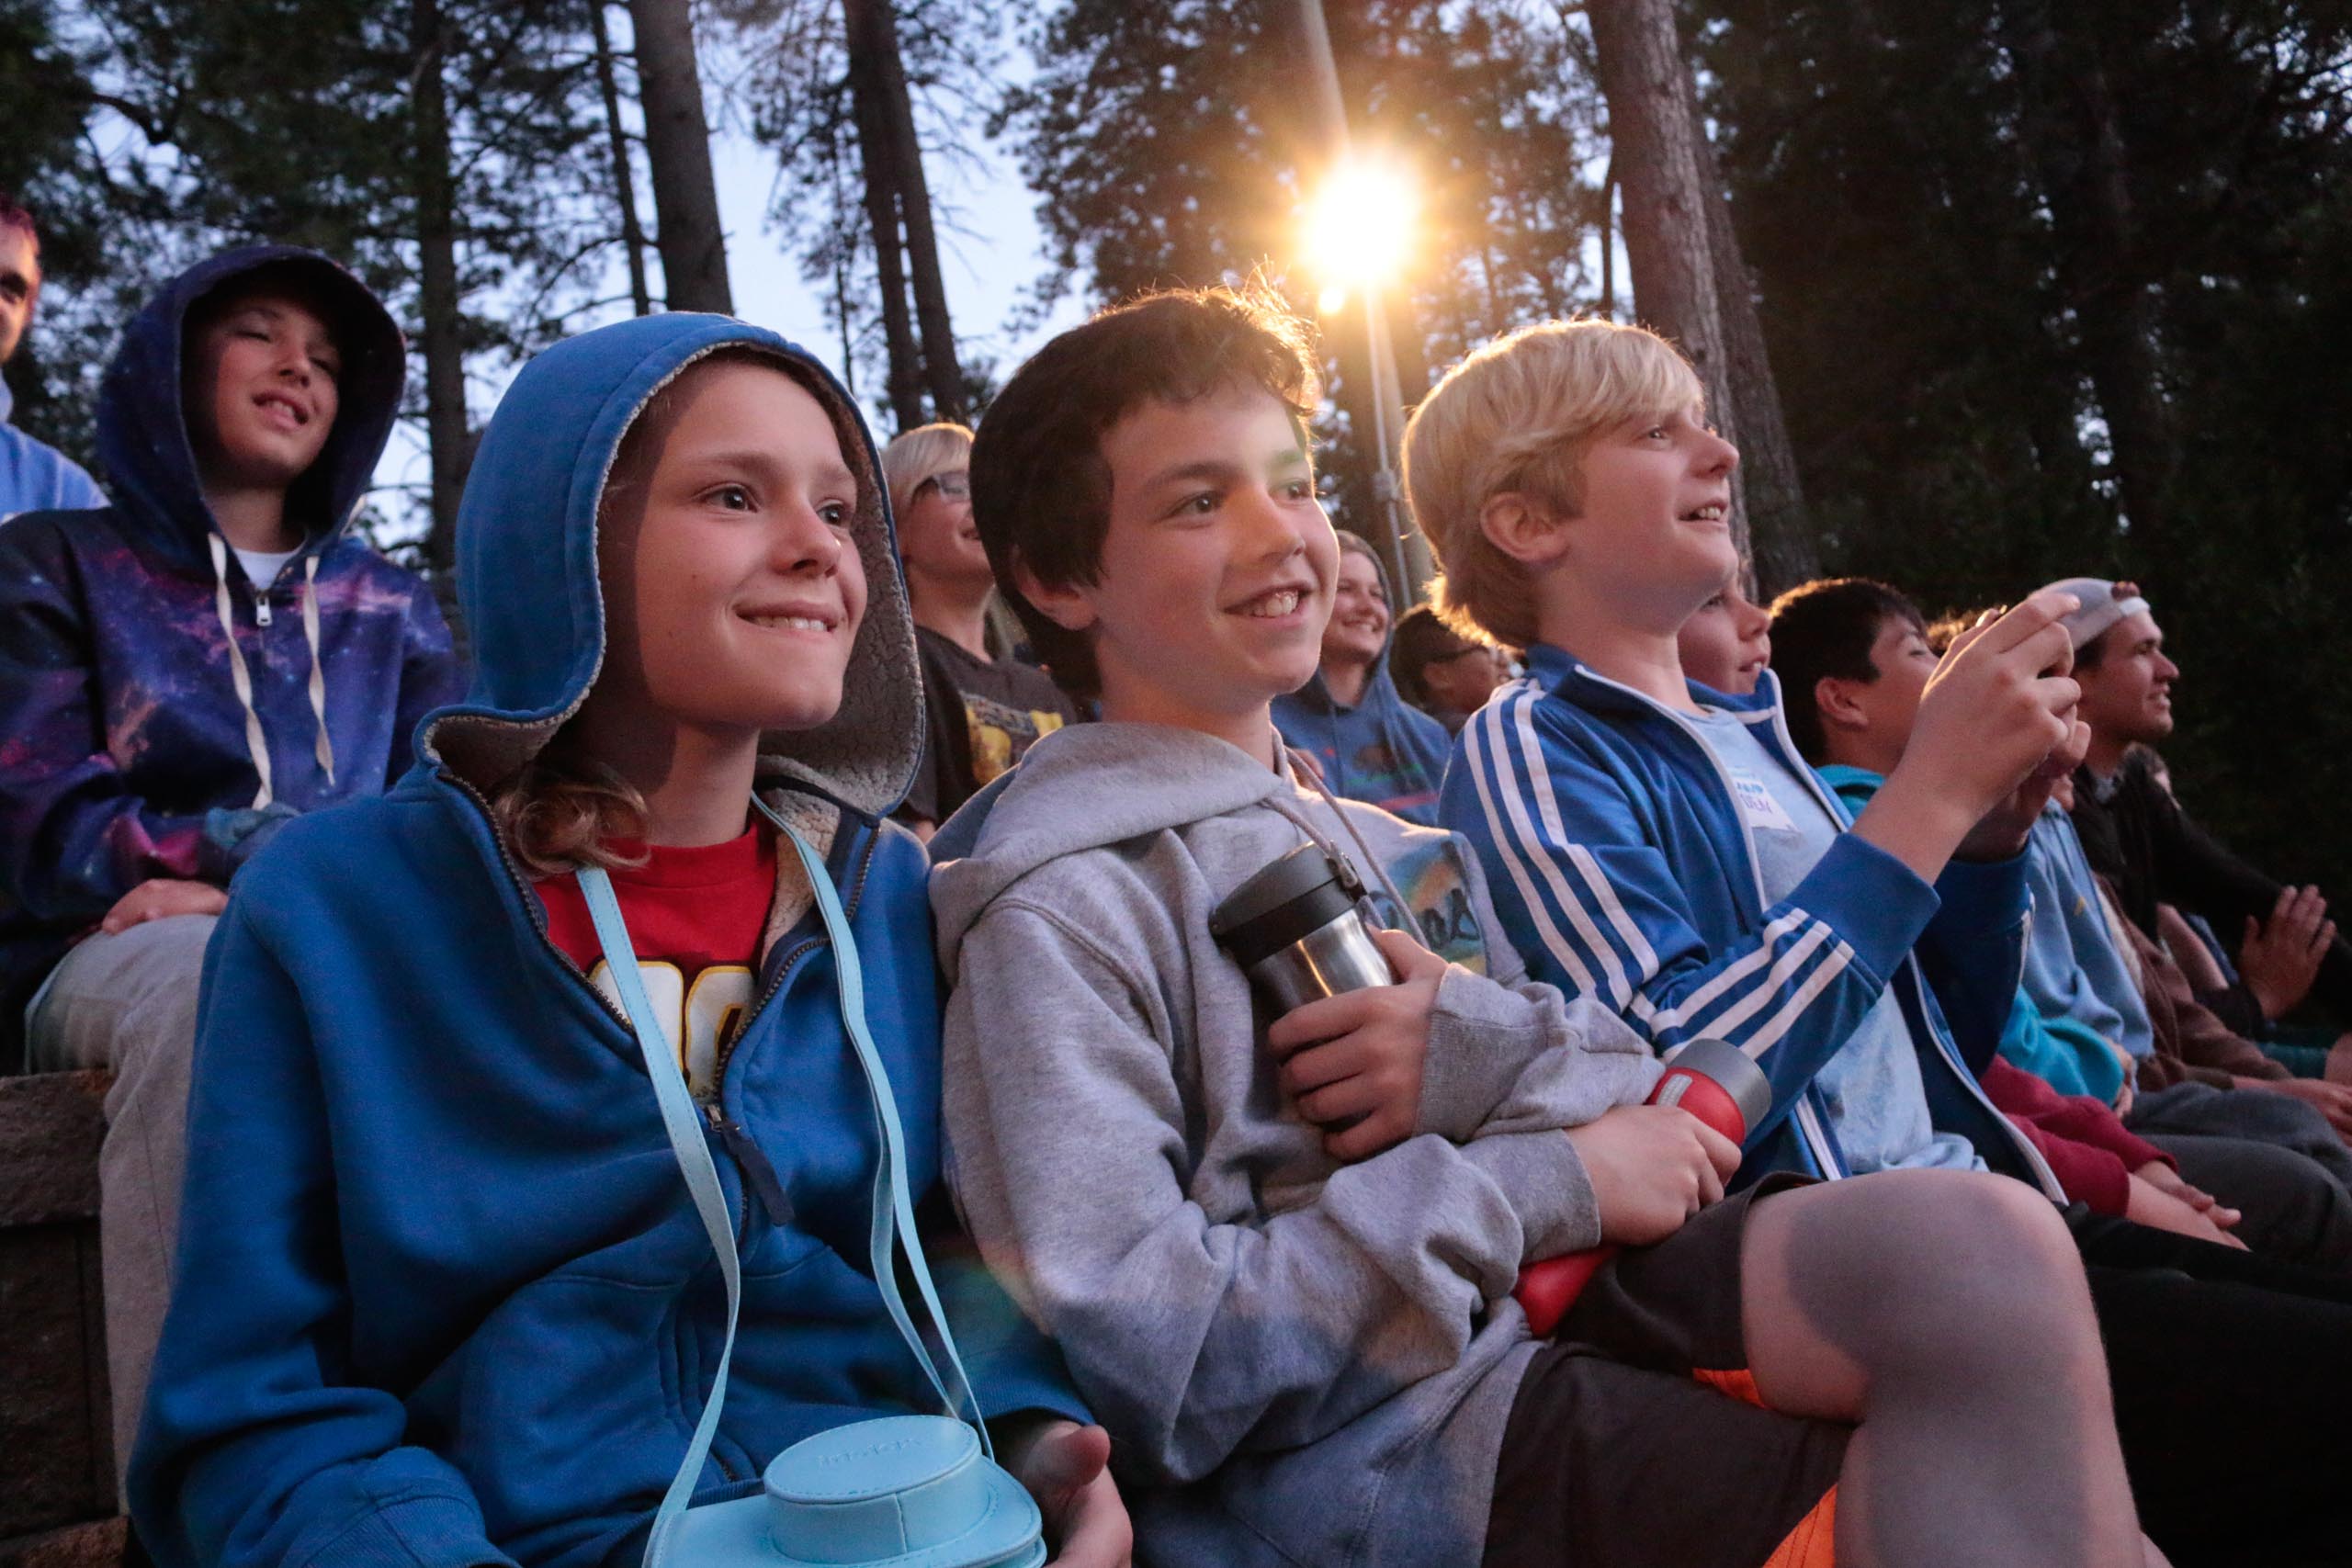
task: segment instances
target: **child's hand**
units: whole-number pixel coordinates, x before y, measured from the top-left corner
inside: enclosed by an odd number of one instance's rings
[[[2242,1213],[2221,1203],[2215,1197],[2180,1177],[2172,1167],[2161,1161],[2152,1161],[2131,1173],[2132,1177],[2198,1211],[2217,1226],[2225,1230],[2234,1228],[2242,1218]]]
[[[189,914],[217,915],[225,908],[228,895],[221,889],[206,882],[156,877],[138,885],[115,903],[99,923],[101,931],[115,934],[149,920]]]
[[[1133,1528],[1107,1465],[1111,1446],[1109,1436],[1100,1426],[1082,1427],[1069,1419],[1049,1419],[1001,1443],[1004,1466],[1031,1495],[1040,1507],[1047,1540],[1057,1548],[1051,1562],[1064,1568],[1128,1568],[1132,1559]]]
[[[2032,829],[2059,783],[2069,776],[2086,756],[2092,732],[2087,724],[2075,717],[2071,705],[2057,716],[2068,728],[2068,734],[2021,783],[1976,823],[1954,852],[1955,859],[1976,861],[2003,861],[2023,851]]]
[[[1722,1199],[1725,1184],[1740,1164],[1740,1147],[1678,1107],[1634,1105],[1615,1107],[1592,1122],[1568,1130],[1594,1192],[1604,1241],[1629,1246],[1653,1245],[1669,1236],[1702,1208]]]
[[[1333,1158],[1351,1161],[1370,1156],[1410,1135],[1418,1123],[1430,1017],[1446,963],[1407,933],[1382,930],[1371,933],[1399,979],[1396,985],[1347,992],[1306,1003],[1276,1021],[1268,1030],[1268,1044],[1281,1063],[1279,1081],[1303,1118],[1327,1129],[1323,1146]]]
[[[2179,1234],[2242,1250],[2246,1245],[2220,1227],[2207,1213],[2162,1190],[2135,1174],[2132,1176],[2125,1218],[2136,1224]]]

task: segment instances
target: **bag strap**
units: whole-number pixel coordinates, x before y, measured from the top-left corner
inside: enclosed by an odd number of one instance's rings
[[[984,1453],[993,1461],[993,1448],[979,1403],[960,1359],[917,1231],[906,1171],[908,1161],[902,1123],[881,1057],[869,1032],[859,951],[830,874],[815,850],[767,804],[754,796],[753,805],[791,842],[806,872],[832,948],[840,1010],[864,1071],[882,1139],[872,1203],[871,1261],[875,1280],[896,1325],[951,1416],[968,1420],[978,1433]],[[894,1229],[897,1247],[902,1248],[955,1382],[953,1393],[911,1322],[897,1283],[894,1258]]]
[[[833,950],[841,1011],[865,1075],[880,1134],[869,1242],[874,1278],[894,1323],[949,1413],[961,1420],[967,1402],[983,1449],[993,1460],[993,1447],[977,1398],[961,1361],[915,1229],[905,1173],[905,1137],[889,1084],[865,1021],[862,968],[848,921],[826,868],[803,837],[756,797],[752,803],[789,840],[807,872]],[[727,1329],[712,1388],[679,1469],[664,1495],[648,1537],[644,1568],[662,1568],[710,1450],[723,1405],[741,1310],[741,1280],[732,1222],[693,1099],[679,1068],[677,1056],[650,1003],[610,877],[602,868],[582,867],[577,874],[609,971],[640,1048],[674,1156],[721,1268],[728,1301]],[[903,1247],[961,1396],[951,1395],[910,1316],[896,1280],[895,1251]]]

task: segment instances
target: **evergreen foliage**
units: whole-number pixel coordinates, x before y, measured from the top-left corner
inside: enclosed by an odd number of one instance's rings
[[[2352,710],[2340,691],[2351,661],[2352,384],[2341,363],[2352,338],[2352,6],[2338,1],[1975,0],[1957,6],[1908,0],[1708,0],[1700,11],[1712,114],[1827,568],[1894,580],[1930,606],[2010,602],[2040,582],[2080,571],[2134,578],[2145,586],[2184,671],[2169,756],[2191,809],[2262,864],[2352,898],[2352,840],[2339,795],[2352,752]],[[2142,405],[2136,466],[2120,435],[2133,403]]]

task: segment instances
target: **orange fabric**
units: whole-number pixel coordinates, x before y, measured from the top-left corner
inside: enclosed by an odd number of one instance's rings
[[[1718,1370],[1693,1369],[1691,1375],[1698,1382],[1729,1396],[1759,1408],[1769,1408],[1760,1395],[1751,1372],[1746,1369]]]
[[[1834,1483],[1815,1506],[1781,1541],[1762,1568],[1835,1568],[1834,1546],[1837,1490]]]

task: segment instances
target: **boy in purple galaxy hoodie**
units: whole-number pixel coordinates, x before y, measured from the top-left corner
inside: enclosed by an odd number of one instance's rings
[[[315,252],[256,245],[213,256],[168,283],[130,322],[101,387],[97,434],[116,504],[97,511],[28,513],[0,526],[0,1069],[111,1068],[100,1226],[118,1463],[128,1459],[170,1280],[195,1013],[203,953],[230,881],[279,825],[299,813],[382,790],[405,769],[416,720],[459,689],[448,633],[426,584],[345,533],[395,419],[404,374],[402,337],[379,300],[350,274]]]

